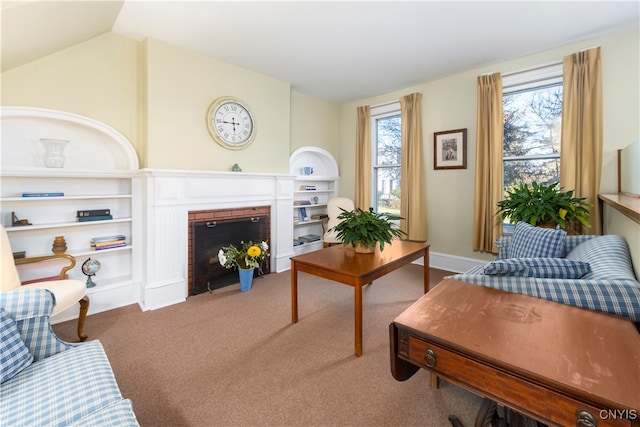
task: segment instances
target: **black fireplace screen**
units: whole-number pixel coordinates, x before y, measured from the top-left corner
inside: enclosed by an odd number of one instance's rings
[[[228,269],[221,265],[218,259],[218,253],[221,248],[230,244],[239,246],[242,241],[252,241],[256,242],[268,241],[269,233],[269,216],[256,216],[248,218],[237,218],[218,221],[204,221],[192,223],[192,294],[194,295],[220,288],[239,282],[237,270]],[[270,260],[266,259],[262,269],[265,274],[270,272]]]

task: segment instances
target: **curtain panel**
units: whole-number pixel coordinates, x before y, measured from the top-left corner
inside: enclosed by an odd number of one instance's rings
[[[371,120],[370,106],[363,106],[357,107],[356,136],[356,157],[355,174],[356,178],[355,187],[355,206],[360,209],[367,210],[371,207],[371,139],[370,132],[371,126],[370,122]]]
[[[502,79],[500,73],[479,76],[477,80],[477,117],[474,212],[473,219],[473,250],[478,251],[497,253],[498,249],[495,245],[495,241],[502,233],[501,217],[497,213],[497,203],[502,199],[503,173],[502,159],[503,155],[503,118]]]
[[[400,98],[402,127],[401,138],[401,206],[400,215],[404,217],[400,222],[400,228],[407,233],[407,239],[415,241],[427,241],[427,233],[425,179],[423,147],[421,102],[422,98],[422,93],[414,93]]]
[[[563,100],[560,169],[560,185],[566,189],[575,189],[574,196],[586,198],[592,205],[589,209],[591,226],[590,234],[602,234],[600,212],[598,205],[602,163],[603,129],[602,90],[602,80],[600,46],[564,57],[563,64]],[[588,230],[579,229],[575,231],[582,234]]]

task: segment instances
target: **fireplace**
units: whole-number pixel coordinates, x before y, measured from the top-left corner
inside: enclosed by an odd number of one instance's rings
[[[218,261],[218,253],[221,248],[230,244],[238,246],[243,241],[265,241],[269,244],[270,230],[270,206],[258,206],[245,208],[198,211],[188,212],[188,230],[189,249],[188,262],[189,266],[188,283],[188,295],[195,295],[234,284],[239,282],[237,270],[224,268]],[[270,271],[270,263],[268,259],[263,268],[263,273],[267,275]]]

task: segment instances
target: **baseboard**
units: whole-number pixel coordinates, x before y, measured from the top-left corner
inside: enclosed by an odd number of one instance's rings
[[[485,264],[489,261],[478,259],[458,256],[435,252],[430,252],[430,267],[443,270],[450,271],[457,273],[462,273],[476,266]]]

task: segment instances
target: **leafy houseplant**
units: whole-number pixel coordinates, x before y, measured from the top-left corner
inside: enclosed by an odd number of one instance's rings
[[[371,253],[375,250],[376,242],[379,242],[381,252],[385,243],[390,243],[394,237],[401,237],[407,234],[398,228],[391,221],[399,220],[404,218],[397,215],[388,213],[375,213],[372,207],[367,211],[357,208],[352,211],[348,211],[341,208],[342,212],[336,217],[341,221],[332,229],[337,233],[337,237],[342,240],[344,244],[352,244],[357,252],[367,252]]]
[[[239,249],[233,245],[221,248],[218,253],[219,262],[228,269],[232,268],[245,269],[257,269],[261,270],[261,266],[263,262],[269,255],[269,247],[267,243],[263,241],[259,243],[249,242],[241,242]]]
[[[547,185],[533,182],[530,188],[525,182],[506,191],[507,197],[497,203],[498,212],[503,220],[507,219],[514,224],[520,221],[525,221],[534,226],[554,226],[558,225],[563,228],[578,222],[586,227],[591,227],[588,207],[592,206],[585,198],[573,197],[574,191],[563,191],[558,182]]]

